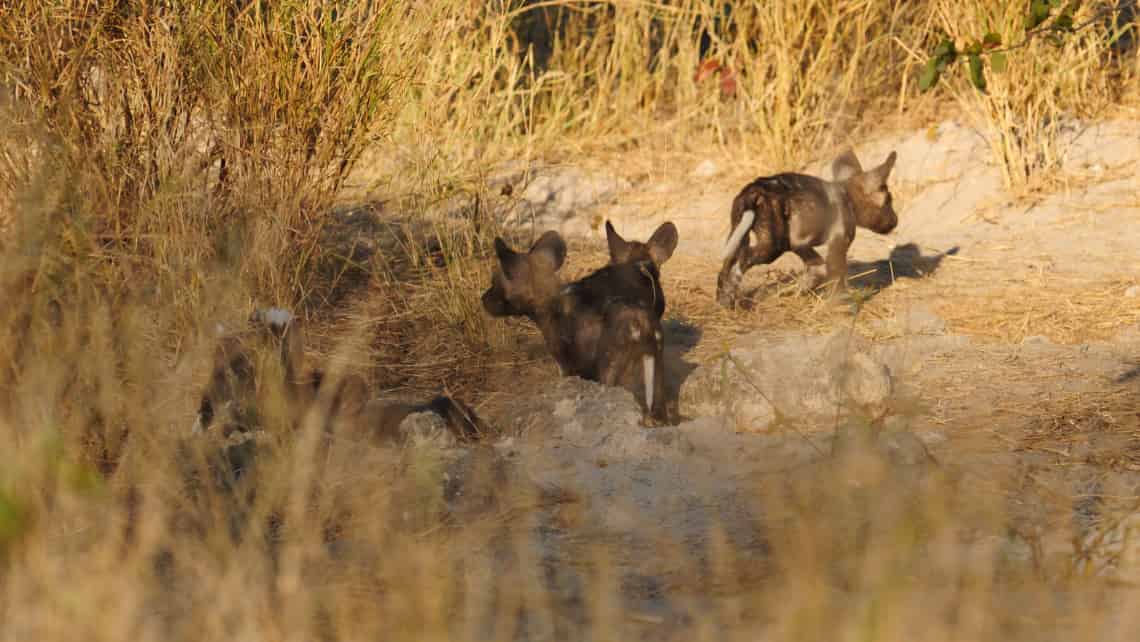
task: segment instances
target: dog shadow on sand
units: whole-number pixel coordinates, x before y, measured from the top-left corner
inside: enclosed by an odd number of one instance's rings
[[[955,246],[943,252],[938,252],[924,255],[920,247],[913,242],[894,247],[887,258],[873,261],[848,261],[848,288],[861,290],[865,293],[864,299],[872,298],[880,292],[890,287],[899,280],[924,278],[933,274],[940,268],[945,257],[957,255],[959,247]],[[784,275],[775,281],[760,285],[745,292],[740,301],[741,308],[751,309],[762,296],[778,288],[794,282],[800,277],[800,270]]]

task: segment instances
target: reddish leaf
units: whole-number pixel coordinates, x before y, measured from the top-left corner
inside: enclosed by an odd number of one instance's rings
[[[694,82],[699,83],[716,72],[721,68],[719,61],[713,59],[709,59],[700,64],[694,78]]]

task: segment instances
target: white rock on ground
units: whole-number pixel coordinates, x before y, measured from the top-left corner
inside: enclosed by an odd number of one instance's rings
[[[777,417],[809,421],[825,418],[834,419],[837,411],[880,416],[885,410],[893,389],[893,380],[889,368],[871,349],[865,340],[847,331],[838,331],[824,337],[805,337],[789,333],[769,334],[755,333],[740,340],[727,356],[697,369],[685,383],[682,392],[682,405],[691,414],[727,417],[741,431],[765,431],[772,427]]]
[[[871,324],[872,329],[899,335],[940,335],[946,332],[946,322],[926,305],[916,304],[899,311],[894,318],[876,321]]]
[[[518,215],[518,221],[525,224],[532,222],[548,228],[557,228],[567,219],[611,198],[621,191],[629,189],[630,183],[625,179],[604,175],[590,174],[576,167],[538,169],[520,195],[521,205]]]
[[[699,178],[709,178],[719,173],[719,168],[715,162],[710,159],[705,159],[696,166],[691,173],[692,176]]]

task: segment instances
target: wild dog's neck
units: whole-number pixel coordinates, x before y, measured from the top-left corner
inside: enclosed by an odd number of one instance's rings
[[[834,197],[838,198],[838,204],[843,208],[850,212],[855,221],[857,227],[867,227],[868,219],[867,215],[864,211],[863,202],[860,198],[862,195],[861,189],[850,180],[834,183],[840,188],[835,191]]]

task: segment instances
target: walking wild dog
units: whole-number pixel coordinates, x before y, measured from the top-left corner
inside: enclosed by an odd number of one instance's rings
[[[650,419],[660,423],[671,423],[664,394],[663,335],[660,318],[646,299],[647,278],[655,282],[658,272],[653,263],[625,263],[608,265],[575,282],[564,284],[558,274],[566,255],[566,244],[557,232],[547,231],[525,252],[516,252],[497,236],[493,242],[499,265],[492,272],[492,283],[482,296],[483,307],[493,317],[524,316],[532,320],[542,333],[547,348],[564,376],[575,376],[612,386],[622,385],[630,365],[636,361],[641,364],[645,409]]]
[[[717,299],[722,306],[733,307],[744,272],[758,264],[769,264],[789,250],[798,255],[806,265],[800,287],[808,291],[833,278],[837,290],[846,289],[847,253],[858,226],[880,234],[889,234],[898,223],[887,181],[896,160],[896,152],[892,151],[880,166],[864,171],[853,151],[848,150],[833,161],[833,181],[797,173],[785,173],[759,178],[742,189],[734,199],[731,212],[731,231],[721,255],[723,263],[717,281]],[[814,248],[827,245],[825,260]]]
[[[666,222],[659,226],[647,242],[627,241],[618,234],[608,219],[605,224],[611,266],[626,263],[651,263],[656,270],[647,275],[646,286],[647,302],[653,305],[655,313],[659,319],[664,315],[665,299],[659,280],[660,267],[672,256],[678,242],[678,234],[676,226],[671,222]]]
[[[332,432],[341,427],[370,436],[382,442],[397,442],[403,437],[400,430],[402,421],[413,413],[432,412],[442,417],[449,432],[461,440],[474,440],[486,433],[486,426],[464,403],[447,396],[438,396],[425,403],[416,404],[368,399],[367,386],[359,376],[349,374],[334,382],[323,371],[316,369],[306,372],[304,356],[304,331],[302,322],[286,310],[274,308],[254,312],[245,331],[221,336],[216,345],[210,379],[202,393],[193,431],[201,432],[217,424],[225,435],[235,430],[248,431],[258,424],[257,368],[253,350],[256,341],[267,339],[279,342],[282,392],[287,416],[297,421],[313,408],[318,408],[325,432]]]

